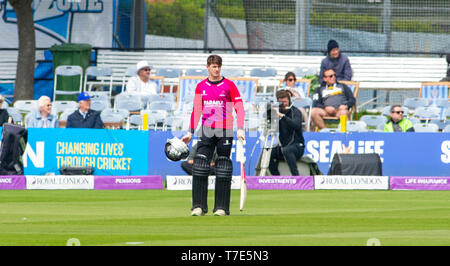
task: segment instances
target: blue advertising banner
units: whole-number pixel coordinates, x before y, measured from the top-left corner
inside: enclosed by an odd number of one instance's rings
[[[133,175],[148,175],[148,152],[149,132],[135,130],[131,131],[121,130],[97,129],[50,129],[28,128],[28,144],[23,158],[25,175],[43,175],[51,173],[59,175],[59,169],[63,166],[89,166],[95,169],[94,175],[114,175],[118,176]]]
[[[316,162],[323,173],[327,175],[334,154],[343,152],[344,147],[350,147],[350,152],[358,154],[367,153],[378,153],[382,159],[383,175],[410,176],[448,176],[450,172],[450,134],[446,133],[380,133],[376,132],[358,133],[325,133],[305,132],[305,155],[309,156]],[[151,132],[149,144],[149,175],[185,175],[181,167],[181,162],[170,162],[162,153],[166,140],[175,136],[180,137],[184,134],[169,132]],[[246,176],[256,175],[255,168],[263,148],[263,140],[258,141],[260,134],[253,132],[247,133],[245,149],[246,159]],[[236,144],[234,140],[231,158],[233,162],[233,175],[239,175],[239,165],[236,161],[235,154]],[[196,142],[194,138],[191,144]]]
[[[350,152],[355,154],[368,153],[376,153],[380,155],[382,162],[383,175],[392,176],[448,176],[450,172],[450,133],[384,133],[380,132],[354,133],[322,133],[304,132],[306,148],[305,154],[310,156],[313,160],[317,162],[320,170],[325,174],[327,174],[332,160],[335,153],[339,153],[343,151],[342,144],[350,148]]]

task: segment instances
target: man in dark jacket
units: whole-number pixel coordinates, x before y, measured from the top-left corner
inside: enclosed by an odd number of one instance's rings
[[[319,80],[319,85],[324,83],[323,77],[325,69],[333,68],[337,76],[336,81],[347,80],[351,80],[352,76],[352,69],[348,57],[340,52],[338,43],[334,40],[329,40],[327,47],[327,57],[322,60],[320,69]]]
[[[320,129],[322,129],[326,127],[325,123],[323,119],[325,116],[338,117],[342,115],[349,116],[349,109],[355,105],[356,100],[350,88],[344,84],[336,82],[336,75],[333,69],[328,69],[324,71],[324,78],[325,84],[318,88],[316,92],[313,96],[313,107],[311,111],[311,118],[314,124]]]
[[[100,112],[90,109],[91,102],[90,97],[87,92],[83,92],[78,95],[77,101],[79,104],[79,109],[75,111],[75,112],[68,116],[66,128],[95,128],[100,129],[104,128],[104,126],[100,116]]]
[[[276,95],[278,102],[282,103],[281,107],[281,111],[275,110],[277,112],[279,119],[279,145],[272,148],[270,161],[269,165],[269,169],[272,175],[280,175],[278,168],[279,159],[285,159],[290,169],[291,174],[295,177],[299,175],[297,164],[297,160],[301,158],[304,153],[304,139],[302,129],[302,114],[299,109],[292,105],[290,94],[287,90],[279,90]]]

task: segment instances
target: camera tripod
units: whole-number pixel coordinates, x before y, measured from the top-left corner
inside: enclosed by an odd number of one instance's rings
[[[269,175],[269,167],[272,149],[278,137],[277,134],[278,133],[274,130],[266,130],[263,135],[264,139],[263,148],[262,155],[261,153],[259,164],[260,166],[259,173],[257,173],[257,176],[265,176]]]

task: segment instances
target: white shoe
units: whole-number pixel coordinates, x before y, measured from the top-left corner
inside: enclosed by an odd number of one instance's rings
[[[214,211],[214,216],[226,216],[226,212],[224,210],[220,209],[218,209],[218,211],[217,209],[215,213]]]
[[[204,216],[205,214],[201,208],[196,208],[192,211],[191,216]]]

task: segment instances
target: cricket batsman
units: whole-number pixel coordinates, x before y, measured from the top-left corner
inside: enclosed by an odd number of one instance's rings
[[[234,135],[233,126],[233,108],[236,112],[237,118],[237,139],[245,140],[244,124],[245,114],[243,102],[236,86],[232,81],[221,76],[222,58],[217,55],[210,55],[207,60],[208,78],[200,82],[196,87],[193,106],[190,123],[190,130],[181,140],[187,144],[191,141],[192,137],[200,119],[202,120],[202,126],[197,132],[198,140],[197,149],[197,153],[194,159],[192,170],[193,179],[192,190],[192,216],[204,216],[208,211],[207,201],[208,187],[208,178],[210,170],[210,164],[215,148],[217,153],[217,158],[215,162],[216,181],[215,186],[215,200],[213,212],[215,216],[224,216],[229,214],[231,183],[233,169],[230,157]]]

